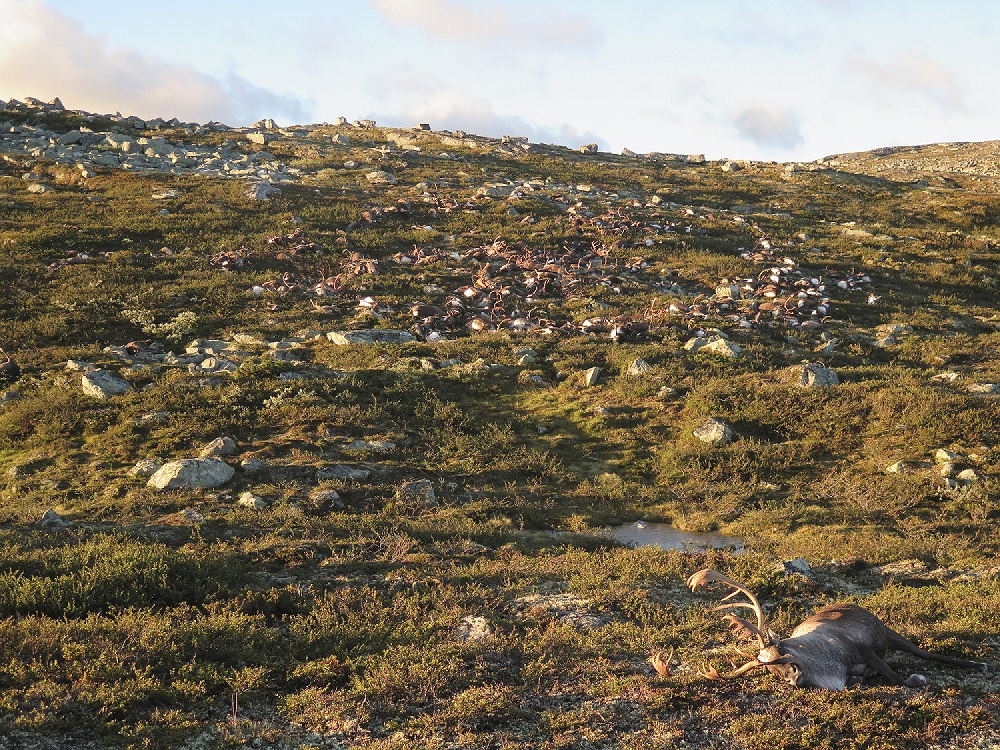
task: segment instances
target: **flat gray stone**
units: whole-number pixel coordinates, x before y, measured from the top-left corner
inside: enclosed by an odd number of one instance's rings
[[[583,386],[590,387],[595,385],[598,383],[601,370],[601,367],[592,367],[585,371],[582,376]]]
[[[333,343],[339,345],[370,344],[403,344],[417,341],[417,337],[413,334],[406,331],[382,329],[367,329],[369,330],[346,331],[331,331],[326,334],[327,339]]]
[[[327,467],[323,467],[317,470],[316,477],[319,481],[336,479],[340,480],[361,482],[367,480],[371,474],[370,470],[353,467],[343,464],[338,464]]]
[[[84,373],[82,380],[82,387],[85,394],[103,400],[107,400],[114,396],[126,393],[132,390],[131,385],[125,380],[105,370],[99,369]]]
[[[150,478],[148,485],[156,489],[175,489],[212,488],[220,486],[230,480],[236,471],[220,459],[214,458],[197,459],[182,459],[168,462],[164,465]]]

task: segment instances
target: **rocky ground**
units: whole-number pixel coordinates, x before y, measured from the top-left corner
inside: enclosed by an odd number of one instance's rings
[[[803,165],[707,160],[697,155],[621,154],[429,129],[385,129],[369,121],[241,128],[78,112],[32,99],[0,103],[0,411],[0,747],[715,747],[992,747],[999,717],[995,678],[893,656],[889,662],[932,678],[926,690],[870,685],[839,694],[793,689],[769,677],[712,683],[700,673],[740,658],[709,597],[688,593],[683,579],[708,564],[752,585],[782,633],[829,601],[858,601],[926,649],[997,662],[1000,591],[997,557],[1000,396],[1000,218],[989,144],[949,144],[836,156]],[[718,530],[745,540],[745,553],[633,550],[611,541],[606,526],[638,520],[664,521],[691,532]]]

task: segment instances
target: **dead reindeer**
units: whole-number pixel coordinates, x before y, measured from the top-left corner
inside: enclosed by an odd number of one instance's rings
[[[756,624],[731,613],[723,616],[738,637],[755,640],[760,647],[759,655],[726,676],[733,677],[763,668],[793,686],[822,688],[839,691],[877,673],[898,686],[919,687],[928,683],[924,676],[915,674],[904,680],[884,662],[888,649],[902,651],[921,658],[991,673],[996,669],[987,663],[957,659],[924,651],[885,625],[872,612],[853,604],[835,604],[825,607],[796,627],[789,638],[782,639],[766,626],[764,614],[756,597],[744,586],[711,569],[704,569],[687,578],[687,585],[692,591],[707,583],[720,582],[734,590],[721,601],[726,602],[742,592],[750,602],[735,601],[717,606],[713,611],[743,609],[751,610],[756,618]],[[714,679],[721,677],[713,667],[704,676]]]

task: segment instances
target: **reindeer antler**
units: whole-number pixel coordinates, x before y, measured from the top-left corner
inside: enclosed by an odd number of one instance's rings
[[[724,618],[733,628],[736,634],[743,637],[755,637],[763,650],[774,644],[773,640],[765,626],[765,618],[761,607],[755,595],[743,585],[712,569],[704,569],[695,573],[688,578],[686,583],[693,593],[701,585],[713,582],[724,583],[735,590],[721,600],[725,602],[741,593],[751,601],[747,602],[734,602],[717,606],[711,611],[717,611],[741,608],[751,609],[756,616],[757,621],[756,625],[734,614],[727,614]]]

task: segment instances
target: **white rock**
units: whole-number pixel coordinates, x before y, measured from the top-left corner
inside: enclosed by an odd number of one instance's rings
[[[730,358],[735,358],[739,356],[742,350],[738,345],[732,343],[725,338],[718,335],[701,338],[697,337],[689,340],[684,346],[685,350],[696,352],[706,352]]]
[[[40,183],[34,183],[29,185],[27,189],[28,193],[40,194],[52,191],[54,189],[47,185]]]
[[[978,474],[975,470],[971,469],[966,469],[958,473],[955,478],[960,483],[971,483],[976,481],[980,478]]]
[[[908,473],[910,467],[905,461],[898,461],[886,467],[885,473],[891,474]]]
[[[238,449],[234,440],[229,435],[214,439],[204,446],[199,453],[199,458],[206,458],[214,456],[231,455],[235,454]]]
[[[583,385],[588,387],[596,385],[598,382],[601,369],[600,367],[592,367],[584,372],[582,378]]]
[[[157,489],[215,488],[230,480],[235,472],[233,468],[217,458],[198,459],[184,459],[171,461],[162,466],[149,480],[148,485]]]
[[[722,421],[715,418],[709,418],[700,424],[693,432],[694,436],[703,442],[710,444],[725,444],[729,442],[733,439],[733,433],[730,427]]]
[[[644,359],[640,358],[632,362],[627,371],[628,376],[638,376],[649,372],[653,369],[651,364]]]
[[[261,497],[249,491],[245,491],[240,496],[237,503],[242,507],[254,510],[260,510],[267,507],[267,502]]]

